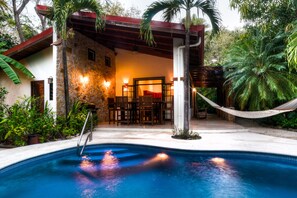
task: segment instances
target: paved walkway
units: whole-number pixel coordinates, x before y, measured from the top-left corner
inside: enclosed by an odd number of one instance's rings
[[[202,139],[198,140],[180,140],[171,138],[172,132],[172,127],[169,123],[167,127],[158,125],[154,126],[129,126],[99,125],[94,133],[94,137],[91,144],[110,143],[120,143],[139,144],[181,149],[192,150],[205,150],[216,151],[220,150],[231,151],[249,151],[280,154],[296,156],[297,158],[297,133],[288,131],[265,128],[252,124],[237,124],[215,118],[211,120],[195,120],[191,122],[191,127],[195,133],[196,131],[201,135]],[[72,139],[28,146],[2,150],[0,152],[0,169],[13,163],[43,154],[68,148],[75,147],[78,139],[77,137]]]

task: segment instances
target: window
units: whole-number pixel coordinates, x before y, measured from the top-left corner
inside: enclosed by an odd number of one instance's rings
[[[111,58],[107,56],[105,56],[105,65],[109,67],[111,67]]]
[[[96,55],[94,50],[88,49],[88,60],[95,61],[95,57]]]

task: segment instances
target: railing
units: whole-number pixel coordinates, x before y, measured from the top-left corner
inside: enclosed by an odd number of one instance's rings
[[[84,150],[88,140],[91,141],[92,141],[93,129],[93,116],[91,111],[89,111],[85,120],[82,130],[80,134],[80,136],[77,143],[77,153],[80,157],[81,156]],[[87,124],[89,120],[90,119],[91,119],[91,123],[90,130],[89,134],[88,134],[83,146],[80,151],[80,144],[82,140],[82,138],[85,132]]]

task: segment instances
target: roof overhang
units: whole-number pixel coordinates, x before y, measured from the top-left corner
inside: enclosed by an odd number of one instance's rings
[[[133,18],[116,16],[106,16],[106,24],[104,30],[100,31],[95,31],[95,20],[96,16],[95,13],[87,12],[77,12],[68,21],[68,26],[99,43],[111,49],[119,48],[132,51],[138,51],[136,52],[172,59],[173,57],[173,39],[178,38],[185,39],[185,29],[183,25],[177,23],[173,23],[156,21],[152,21],[151,26],[156,46],[149,46],[145,41],[140,38],[140,27],[141,19],[137,19]],[[204,25],[191,26],[190,37],[191,43],[196,43],[201,37],[202,43],[197,47],[191,48],[190,53],[190,66],[203,66],[204,38]]]
[[[17,45],[4,52],[3,54],[17,60],[20,60],[27,57],[44,49],[48,47],[50,47],[50,45],[52,42],[53,29],[51,28],[49,28],[41,33],[29,39],[28,40]]]
[[[91,39],[111,49],[118,48],[161,57],[172,59],[173,57],[173,39],[176,38],[185,39],[185,29],[182,24],[156,21],[152,21],[151,26],[156,44],[155,46],[149,46],[144,40],[140,39],[140,27],[141,19],[116,16],[106,16],[106,25],[103,31],[95,31],[95,21],[96,17],[95,13],[89,12],[77,12],[70,17],[68,21],[68,27],[73,28],[74,30],[79,32]],[[50,46],[52,43],[53,28],[49,28],[41,33],[18,45],[6,51],[4,54],[18,60],[22,59]],[[200,25],[192,26],[190,30],[190,43],[192,44],[196,43],[201,37],[201,44],[198,46],[190,49],[190,71],[195,84],[197,85],[199,80],[198,77],[201,69],[196,67],[203,66],[204,48],[204,26]],[[46,6],[37,5],[37,9],[39,13],[46,14],[49,7]]]

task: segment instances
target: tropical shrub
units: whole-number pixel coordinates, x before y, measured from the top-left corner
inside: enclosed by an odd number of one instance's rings
[[[202,87],[198,89],[199,93],[200,93],[211,100],[215,102],[217,101],[217,92],[216,88],[202,88]],[[217,111],[204,100],[199,96],[197,94],[196,99],[197,107],[198,109],[202,109],[207,108],[207,112],[210,113],[214,113]]]
[[[282,114],[276,116],[270,117],[272,118],[263,119],[262,121],[263,123],[271,126],[275,126],[283,128],[292,129],[297,129],[297,112],[292,112],[288,113]]]
[[[28,135],[39,135],[41,140],[45,141],[51,138],[55,130],[55,124],[54,115],[46,102],[46,106],[45,104],[44,112],[40,112],[38,108],[37,101],[38,103],[38,98],[29,97],[27,98],[23,98],[15,103],[15,104],[8,108],[6,117],[2,120],[1,127],[5,133],[4,141],[8,144],[13,144],[17,146],[22,146],[27,144]]]
[[[75,101],[66,119],[64,116],[59,116],[55,120],[55,115],[52,111],[47,102],[46,102],[43,113],[39,111],[38,98],[28,97],[24,97],[19,100],[14,104],[11,107],[7,107],[6,111],[4,111],[3,116],[0,120],[0,143],[8,144],[18,146],[23,146],[27,144],[28,136],[31,135],[38,135],[40,142],[44,142],[64,138],[71,137],[76,135],[80,133],[85,121],[87,116],[88,110],[85,105],[80,102],[76,102]],[[90,124],[89,121],[87,128]]]
[[[60,126],[59,127],[62,132],[62,134],[64,137],[68,137],[72,136],[77,135],[81,132],[83,126],[88,113],[88,111],[85,105],[82,103],[78,101],[75,101],[71,109],[70,110],[68,115],[67,118],[63,117],[59,117],[57,121],[57,122]]]
[[[229,51],[227,57],[227,62],[225,66],[226,81],[225,85],[230,88],[229,96],[233,96],[238,108],[245,110],[259,110],[268,109],[274,107],[281,102],[287,101],[297,96],[297,77],[296,73],[290,72],[288,68],[288,64],[286,60],[286,55],[284,51],[287,34],[281,33],[273,37],[268,36],[259,31],[254,30],[238,41]]]
[[[4,100],[5,102],[6,95],[8,92],[5,87],[0,87],[0,122],[4,116],[5,112],[6,108],[7,110],[7,105],[5,105]],[[0,130],[1,132],[1,128]]]

